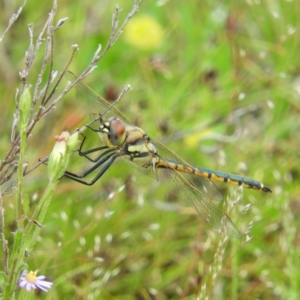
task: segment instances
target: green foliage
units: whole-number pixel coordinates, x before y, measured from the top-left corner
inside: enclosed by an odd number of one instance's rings
[[[192,210],[178,209],[181,204],[152,193],[156,182],[123,162],[115,163],[94,186],[83,186],[64,177],[58,184],[41,225],[39,238],[35,233],[36,244],[30,251],[27,263],[29,270],[38,270],[54,283],[50,292],[37,295],[43,299],[196,299],[199,295],[213,299],[298,299],[300,278],[298,234],[296,230],[299,226],[299,144],[300,136],[299,99],[300,95],[299,58],[299,1],[237,1],[233,2],[207,1],[168,1],[160,7],[154,1],[145,1],[133,19],[143,15],[149,16],[162,27],[164,36],[160,47],[138,48],[122,35],[101,61],[96,70],[84,81],[105,99],[120,92],[125,84],[130,83],[132,88],[116,106],[134,123],[144,129],[150,137],[162,141],[178,155],[193,165],[247,176],[263,182],[273,190],[272,194],[248,190],[238,193],[236,187],[223,184],[218,186],[230,204],[242,197],[230,212],[230,217],[241,231],[246,231],[251,221],[250,239],[233,240],[210,230]],[[70,45],[79,44],[79,49],[70,68],[76,75],[88,66],[99,43],[104,48],[110,35],[112,14],[116,3],[121,7],[120,24],[125,19],[132,6],[132,1],[92,1],[73,2],[60,0],[58,6],[56,19],[69,17],[68,22],[56,33],[54,41],[54,69],[61,72],[71,55]],[[24,67],[24,54],[28,46],[28,23],[34,23],[34,34],[38,35],[51,8],[51,2],[28,1],[18,22],[14,24],[0,45],[0,91],[2,96],[1,109],[1,160],[9,148],[15,89],[22,87],[17,75]],[[49,155],[54,144],[53,137],[66,129],[71,132],[89,122],[89,113],[99,113],[100,108],[79,93],[68,93],[47,117],[39,122],[26,143],[24,159],[32,168],[39,159]],[[29,195],[30,206],[26,200],[26,211],[33,211],[38,207],[48,182],[47,167],[42,165],[23,178],[22,190]],[[15,254],[21,246],[20,219],[16,219],[15,194],[10,190],[3,198],[2,206],[5,211],[5,234],[9,247]],[[89,162],[75,152],[70,156],[69,171],[80,174],[90,166]],[[86,149],[100,146],[100,140],[96,133],[86,130]],[[2,7],[1,29],[5,27],[10,16],[16,7]],[[44,55],[40,54],[34,64],[36,71],[30,74],[28,82],[34,84]],[[251,208],[243,210],[249,203]]]

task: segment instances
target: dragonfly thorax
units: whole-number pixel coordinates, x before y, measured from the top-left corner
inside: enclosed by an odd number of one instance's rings
[[[121,120],[115,117],[111,117],[106,121],[100,123],[100,129],[99,133],[103,141],[108,147],[113,148],[117,148],[119,153],[122,153],[122,156],[137,164],[146,168],[153,167],[158,159],[157,155],[157,151],[154,145],[148,135],[140,128],[136,126],[126,124]]]
[[[157,151],[154,145],[151,141],[147,134],[140,128],[135,126],[127,126],[126,129],[127,134],[125,143],[125,147],[124,152],[131,157],[129,159],[139,165],[147,168],[150,165],[154,165],[157,159]]]

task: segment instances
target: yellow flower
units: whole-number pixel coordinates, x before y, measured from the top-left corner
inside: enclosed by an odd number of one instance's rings
[[[124,36],[126,41],[133,46],[140,49],[149,50],[158,48],[161,44],[164,36],[163,29],[159,23],[152,17],[144,15],[131,19],[127,25],[124,31]]]

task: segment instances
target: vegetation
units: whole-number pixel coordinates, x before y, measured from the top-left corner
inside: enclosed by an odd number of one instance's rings
[[[217,1],[144,1],[136,13],[132,1],[89,0],[78,2],[59,0],[57,9],[54,2],[32,0],[25,4],[18,18],[2,37],[10,18],[20,5],[13,1],[1,3],[0,40],[1,146],[1,238],[3,248],[1,282],[3,298],[13,295],[22,270],[38,271],[54,284],[48,293],[36,291],[36,298],[47,299],[298,299],[300,278],[299,265],[299,186],[300,93],[299,28],[300,1],[237,1],[225,3]],[[95,185],[85,186],[65,178],[57,180],[63,169],[80,174],[90,166],[86,159],[66,147],[67,156],[58,170],[51,162],[48,167],[38,161],[49,156],[57,139],[66,142],[60,135],[63,130],[72,132],[90,122],[89,114],[99,113],[102,109],[88,96],[73,88],[65,76],[60,77],[67,68],[80,76],[91,88],[110,101],[115,100],[128,83],[132,87],[116,105],[132,123],[144,129],[151,138],[162,141],[183,159],[194,165],[253,178],[272,188],[272,194],[217,183],[225,199],[223,209],[245,235],[239,239],[228,237],[208,227],[183,200],[164,196],[173,187],[163,180],[161,189],[154,193],[156,181],[123,162],[115,163]],[[34,44],[48,19],[50,26],[46,27],[39,50],[34,57],[24,53],[30,49],[30,32]],[[34,94],[39,74],[43,73],[41,87],[48,86],[51,71],[57,71],[56,77],[45,93],[49,98]],[[85,150],[99,146],[101,142],[96,133],[86,130]],[[109,40],[112,36],[117,39],[112,47],[105,48]],[[11,148],[14,158],[9,162],[4,159]],[[14,298],[27,296],[17,287]],[[16,104],[21,98],[23,103],[16,112]],[[39,112],[41,116],[48,109],[44,117],[33,119]],[[36,101],[28,111],[27,102]],[[15,101],[16,87],[21,91]],[[112,22],[117,29],[111,32]],[[30,73],[19,73],[26,68]]]

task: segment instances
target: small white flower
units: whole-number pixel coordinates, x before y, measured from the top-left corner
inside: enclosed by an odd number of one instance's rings
[[[22,288],[26,287],[26,289],[28,292],[32,290],[30,289],[34,289],[38,288],[46,292],[49,291],[46,289],[50,289],[53,283],[48,281],[43,280],[46,278],[44,275],[38,276],[36,276],[38,271],[32,272],[34,271],[30,271],[28,274],[24,274],[20,279],[19,287]]]

